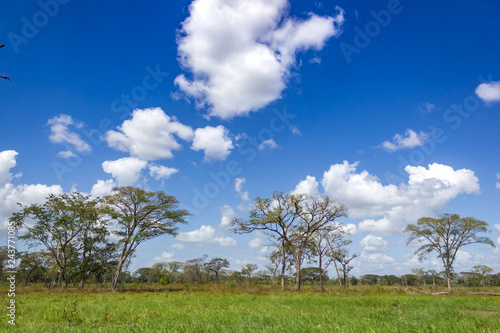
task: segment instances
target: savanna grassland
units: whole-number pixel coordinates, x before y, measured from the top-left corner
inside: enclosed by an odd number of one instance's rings
[[[112,293],[99,289],[82,291],[72,290],[63,291],[38,288],[25,289],[16,295],[16,327],[7,323],[8,318],[4,313],[0,326],[0,331],[33,332],[500,332],[500,297],[489,296],[485,293],[470,295],[471,290],[457,290],[448,295],[433,295],[424,291],[388,287],[352,288],[345,293],[332,286],[322,293],[308,288],[298,293],[290,291],[283,292],[259,287],[249,287],[245,291],[223,285],[216,289],[196,289],[185,287],[157,290],[134,290]],[[2,291],[2,304],[6,306],[8,301],[6,293]]]

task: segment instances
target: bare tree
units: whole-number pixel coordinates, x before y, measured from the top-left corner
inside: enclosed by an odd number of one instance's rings
[[[275,192],[270,198],[262,199],[258,197],[252,202],[255,208],[250,211],[250,218],[247,220],[236,218],[232,220],[232,228],[234,232],[246,233],[258,230],[276,233],[278,241],[281,241],[282,261],[282,288],[284,289],[285,268],[285,259],[287,250],[293,254],[296,272],[296,291],[300,291],[300,269],[310,242],[315,232],[324,228],[341,216],[346,216],[347,208],[341,204],[337,204],[327,196],[309,197],[301,194],[297,195],[291,195]]]

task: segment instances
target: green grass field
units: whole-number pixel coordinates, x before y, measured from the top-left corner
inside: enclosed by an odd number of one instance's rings
[[[24,291],[16,296],[16,327],[7,324],[8,317],[4,314],[0,326],[0,331],[37,332],[500,332],[500,297],[477,295],[410,295],[399,289],[374,288],[355,290],[345,293],[328,290],[323,293],[308,291],[298,293],[254,290],[244,293],[232,292],[223,288],[220,292],[190,290],[147,292],[126,292],[122,293],[32,290]],[[6,306],[8,301],[5,291],[2,295],[2,304]]]

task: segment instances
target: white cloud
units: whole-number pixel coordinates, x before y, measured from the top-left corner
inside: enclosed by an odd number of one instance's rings
[[[500,189],[500,182],[496,182],[496,188],[499,189]],[[500,173],[498,174],[497,175],[497,179],[500,179]]]
[[[235,213],[233,209],[229,206],[228,205],[224,205],[224,206],[221,210],[222,216],[220,226],[223,227],[228,227],[231,223],[232,219],[235,217]]]
[[[344,21],[343,10],[337,7],[339,13],[334,17],[320,17],[311,13],[309,19],[301,21],[287,16],[289,5],[287,0],[255,0],[251,1],[239,0],[230,1],[222,0],[194,0],[189,7],[190,15],[182,24],[181,34],[178,40],[178,52],[182,67],[191,72],[193,76],[192,81],[181,74],[173,81],[186,95],[195,99],[198,107],[208,106],[208,115],[227,119],[236,116],[248,115],[251,111],[255,111],[280,98],[285,87],[298,51],[305,51],[309,49],[321,50],[328,39],[341,33],[340,27]]]
[[[246,201],[250,201],[249,197],[249,193],[247,191],[243,191],[242,189],[243,185],[246,181],[246,178],[236,178],[235,181],[235,189],[236,191],[239,195],[241,199]]]
[[[391,152],[403,149],[411,149],[415,147],[423,145],[425,141],[429,136],[429,134],[423,132],[417,133],[411,129],[407,129],[404,136],[399,134],[396,134],[393,139],[393,142],[387,141],[383,142],[381,146],[388,151]]]
[[[75,157],[76,155],[71,151],[60,151],[57,155],[57,157],[66,158]]]
[[[204,128],[200,128],[196,129],[191,149],[197,151],[204,150],[205,155],[204,158],[205,161],[218,160],[225,160],[229,155],[234,147],[232,141],[229,136],[229,131],[224,126],[220,125],[216,127],[208,126]]]
[[[173,168],[171,168],[159,165],[149,165],[148,167],[150,171],[150,176],[157,180],[163,179],[167,179],[173,174],[177,173],[180,170]]]
[[[215,229],[211,226],[203,225],[198,229],[193,231],[187,232],[182,232],[178,234],[176,238],[181,241],[187,242],[191,242],[196,243],[194,242],[207,243],[216,243],[222,246],[236,246],[236,241],[229,237],[225,237],[216,235]]]
[[[346,225],[342,225],[341,227],[347,234],[352,236],[356,235],[358,231],[358,227],[354,224],[350,223]]]
[[[318,192],[318,188],[319,184],[316,179],[317,178],[308,175],[305,180],[299,182],[291,194],[297,195],[300,194],[304,194],[308,196],[316,196]]]
[[[19,154],[13,150],[8,150],[0,152],[0,229],[6,229],[7,225],[7,221],[11,216],[15,212],[19,209],[18,203],[24,205],[28,205],[45,202],[45,201],[49,194],[63,194],[63,189],[58,185],[49,186],[41,184],[27,184],[15,185],[10,182],[15,178],[9,170],[16,166],[16,156]]]
[[[141,174],[141,170],[147,166],[147,162],[137,158],[133,157],[127,157],[112,161],[105,161],[102,163],[102,167],[105,172],[110,174],[115,177],[117,181],[119,186],[130,186],[135,184],[138,180]]]
[[[484,101],[487,102],[496,102],[500,101],[500,81],[494,81],[487,83],[483,83],[478,86],[475,91],[476,95]]]
[[[303,134],[302,133],[299,128],[294,125],[289,125],[289,128],[292,133],[293,134],[298,136]]]
[[[421,104],[420,104],[418,108],[420,112],[422,115],[431,113],[436,107],[436,105],[426,102]]]
[[[105,181],[103,180],[98,180],[96,184],[94,184],[91,190],[90,194],[95,197],[103,197],[112,194],[112,192],[113,188],[117,187],[117,186],[116,182],[112,179],[110,179]]]
[[[258,147],[258,149],[262,151],[263,150],[269,149],[270,150],[275,149],[279,147],[276,142],[272,139],[267,139],[269,140],[264,140]]]
[[[154,257],[154,260],[158,262],[169,262],[173,260],[175,254],[173,253],[175,252],[161,252],[163,253],[159,256]]]
[[[48,125],[50,125],[51,133],[49,138],[52,143],[66,143],[71,145],[76,151],[83,152],[90,152],[91,148],[88,143],[83,140],[79,134],[73,132],[68,128],[71,126],[78,128],[82,128],[83,123],[73,120],[71,116],[63,114],[61,114],[48,120]]]
[[[394,272],[396,261],[396,259],[392,257],[385,254],[379,253],[373,253],[367,254],[362,252],[360,256],[354,260],[355,264],[353,266],[363,267],[363,271],[368,272],[372,274],[387,274],[387,272]]]
[[[181,250],[185,248],[185,246],[181,243],[175,243],[170,246],[173,248],[179,249]]]
[[[326,194],[347,205],[350,217],[359,218],[369,218],[359,223],[359,231],[383,235],[400,234],[404,228],[405,223],[413,222],[424,216],[434,216],[442,212],[443,208],[450,200],[463,193],[479,193],[479,181],[473,171],[465,169],[455,170],[448,166],[435,163],[428,166],[428,168],[408,166],[404,169],[409,175],[408,184],[392,185],[383,185],[376,176],[370,174],[365,170],[356,174],[356,169],[359,163],[350,164],[345,160],[344,163],[332,165],[328,171],[324,173],[322,184]]]
[[[14,168],[16,165],[16,158],[18,154],[16,151],[12,150],[8,150],[0,152],[0,187],[3,187],[13,179],[13,175],[10,173],[10,169]]]
[[[381,237],[376,236],[372,235],[367,235],[360,243],[361,246],[363,251],[370,252],[375,252],[380,253],[386,251],[388,247],[388,242]]]
[[[500,224],[495,224],[494,226],[496,230],[500,233]]]
[[[133,111],[132,118],[123,122],[118,128],[119,131],[108,131],[105,136],[106,141],[110,147],[125,152],[129,152],[132,156],[136,156],[143,160],[150,161],[161,159],[168,159],[173,157],[172,151],[182,149],[182,147],[177,141],[174,135],[179,138],[186,141],[191,141],[194,134],[192,128],[181,123],[174,117],[170,117],[164,113],[161,108],[150,108],[148,109],[137,109]]]
[[[260,253],[263,254],[267,252],[268,250],[268,246],[266,246],[261,237],[257,237],[248,243],[248,244],[251,249],[255,250],[259,250]]]

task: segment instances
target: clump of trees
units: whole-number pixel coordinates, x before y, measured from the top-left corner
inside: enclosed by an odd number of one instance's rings
[[[139,245],[145,241],[166,234],[175,235],[177,223],[185,223],[185,217],[189,215],[188,211],[176,209],[178,202],[174,197],[166,195],[162,192],[151,192],[132,187],[114,188],[114,194],[103,198],[96,198],[76,192],[59,195],[50,195],[45,203],[22,206],[19,212],[13,214],[9,222],[26,231],[20,238],[26,241],[31,248],[43,246],[44,250],[38,252],[18,254],[21,259],[20,268],[28,271],[25,282],[29,281],[31,274],[42,271],[51,277],[50,286],[54,286],[56,282],[65,289],[69,282],[78,281],[81,289],[91,275],[97,282],[101,282],[112,272],[112,291],[116,290],[117,282],[126,262],[130,260]],[[108,228],[111,221],[115,221],[118,228],[111,232],[119,238],[117,242],[110,241]]]

